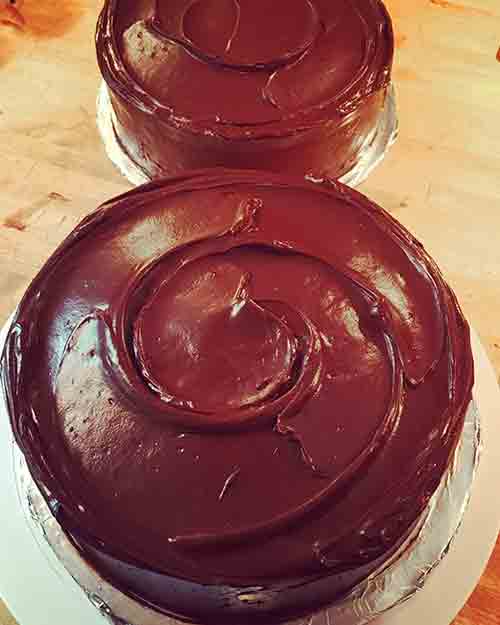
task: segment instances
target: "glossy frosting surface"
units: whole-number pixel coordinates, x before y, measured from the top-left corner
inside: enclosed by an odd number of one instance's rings
[[[75,230],[44,267],[24,297],[9,335],[2,368],[15,437],[65,530],[99,570],[126,592],[167,612],[202,621],[196,610],[207,603],[214,612],[205,622],[223,622],[228,610],[228,595],[214,607],[209,601],[217,588],[306,589],[314,580],[327,579],[329,601],[379,564],[400,545],[418,519],[446,471],[459,438],[471,394],[473,370],[468,327],[449,287],[421,245],[384,211],[359,194],[337,183],[316,184],[261,172],[208,170],[140,187],[100,207]],[[164,581],[175,579],[192,581],[203,595],[197,605],[165,590]],[[315,606],[319,594],[304,595],[289,609],[285,590],[272,618]]]
[[[97,51],[102,73],[111,89],[139,109],[167,119],[174,125],[226,137],[253,137],[285,134],[341,117],[354,110],[368,97],[389,83],[393,54],[393,35],[389,17],[380,0],[108,0],[99,21],[97,32]]]

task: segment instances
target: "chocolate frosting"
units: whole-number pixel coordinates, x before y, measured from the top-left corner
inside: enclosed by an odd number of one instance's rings
[[[395,552],[414,527],[449,466],[471,397],[473,369],[468,326],[449,287],[423,248],[400,224],[363,196],[336,182],[315,183],[254,171],[206,170],[140,187],[103,205],[78,226],[35,278],[16,313],[5,347],[2,372],[15,438],[62,527],[101,574],[138,600],[184,619],[213,623],[281,620],[317,608],[343,594]]]
[[[107,0],[97,26],[97,54],[101,71],[112,93],[112,101],[118,120],[117,135],[132,158],[152,176],[182,169],[186,159],[186,166],[229,164],[254,168],[289,169],[289,162],[299,158],[295,170],[303,173],[339,175],[357,159],[362,142],[374,131],[390,76],[393,53],[393,35],[390,19],[380,0],[171,0]],[[275,161],[262,165],[259,147],[249,145],[252,140],[267,140],[282,139],[281,144],[261,146],[274,151]],[[244,154],[238,159],[226,142],[226,153],[216,140],[237,141]],[[340,151],[335,159],[318,140],[318,130],[327,135],[330,152]],[[177,137],[179,131],[197,136],[201,144],[189,147],[186,137]],[[301,148],[290,158],[291,145],[282,142],[285,137],[298,140]],[[158,134],[166,146],[161,147]]]

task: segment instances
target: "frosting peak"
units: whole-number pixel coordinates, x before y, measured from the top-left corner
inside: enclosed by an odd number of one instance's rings
[[[154,390],[170,403],[180,403],[204,412],[234,410],[261,402],[278,393],[291,379],[297,351],[297,341],[286,324],[269,310],[263,302],[256,302],[251,297],[251,275],[223,258],[215,256],[194,263],[196,267],[183,269],[172,280],[160,287],[142,309],[135,325],[134,344],[143,374]]]

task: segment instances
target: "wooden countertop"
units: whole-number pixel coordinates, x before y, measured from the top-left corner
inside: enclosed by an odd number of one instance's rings
[[[440,264],[487,349],[497,371],[500,372],[500,62],[500,0],[386,0],[395,24],[397,47],[394,75],[397,90],[401,136],[386,159],[361,188],[414,232]],[[95,126],[95,101],[99,79],[92,38],[100,2],[96,0],[25,0],[23,11],[27,24],[23,32],[0,24],[0,236],[0,323],[7,319],[33,276],[57,245],[89,210],[129,186],[107,159]],[[500,541],[485,574],[454,625],[500,625]],[[10,625],[14,622],[0,602],[0,625]]]

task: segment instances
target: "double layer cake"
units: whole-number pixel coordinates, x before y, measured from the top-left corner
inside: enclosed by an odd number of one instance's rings
[[[449,287],[421,244],[384,211],[363,196],[335,182],[317,183],[255,171],[206,170],[140,187],[100,207],[76,228],[35,278],[17,310],[4,350],[2,374],[14,433],[34,479],[67,536],[99,574],[138,602],[179,619],[213,625],[282,622],[330,605],[394,556],[414,529],[449,468],[471,398],[473,367],[468,326]]]
[[[180,173],[190,168],[220,166],[260,169],[320,177],[339,177],[353,169],[376,136],[386,101],[393,59],[393,34],[390,18],[381,0],[106,0],[97,28],[97,53],[100,69],[109,90],[114,132],[123,152],[151,179],[163,175]]]

